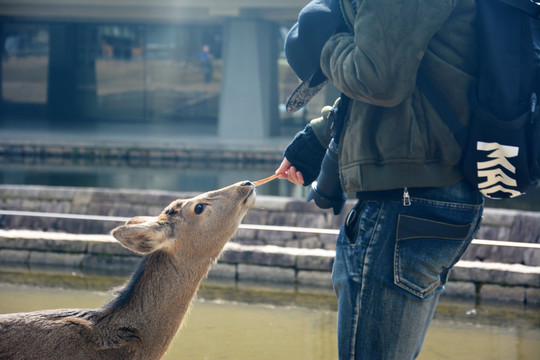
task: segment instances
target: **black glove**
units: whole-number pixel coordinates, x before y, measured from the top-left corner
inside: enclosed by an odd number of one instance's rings
[[[326,150],[320,143],[312,129],[310,124],[308,124],[303,131],[299,132],[285,150],[284,155],[298,171],[302,173],[304,180],[304,185],[307,186],[317,179]]]

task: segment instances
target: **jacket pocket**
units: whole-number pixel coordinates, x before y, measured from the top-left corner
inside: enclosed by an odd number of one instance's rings
[[[394,257],[394,283],[419,298],[425,298],[446,283],[450,269],[454,266],[464,252],[470,241],[471,223],[460,225],[400,214],[398,219]]]

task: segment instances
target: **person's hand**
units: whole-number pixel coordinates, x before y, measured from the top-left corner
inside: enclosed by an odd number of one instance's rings
[[[278,169],[274,172],[277,174],[279,179],[286,179],[293,183],[297,185],[303,185],[304,181],[302,173],[295,168],[288,160],[287,158],[284,158]]]

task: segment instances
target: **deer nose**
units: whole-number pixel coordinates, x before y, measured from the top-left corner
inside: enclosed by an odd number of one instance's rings
[[[254,185],[251,181],[245,180],[247,181],[242,182],[241,186],[254,186]]]

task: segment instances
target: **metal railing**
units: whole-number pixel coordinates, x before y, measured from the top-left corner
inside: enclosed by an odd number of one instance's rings
[[[37,217],[92,221],[126,222],[130,217],[123,217],[77,214],[58,213],[46,212],[20,211],[10,210],[0,210],[0,215],[11,216]],[[259,225],[257,224],[240,224],[239,229],[250,230],[270,231],[317,234],[330,235],[339,235],[339,229],[328,229],[286,226]],[[535,249],[540,249],[540,244],[532,243],[517,242],[479,239],[474,239],[471,244],[475,245],[496,246]]]

